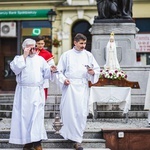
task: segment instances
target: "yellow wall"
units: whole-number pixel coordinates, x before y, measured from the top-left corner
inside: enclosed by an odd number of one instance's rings
[[[136,4],[137,3],[133,4],[133,18],[150,18],[150,2],[148,3],[143,3],[145,4],[140,3]]]

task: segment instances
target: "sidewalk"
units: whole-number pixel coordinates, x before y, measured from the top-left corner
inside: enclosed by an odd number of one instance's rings
[[[140,119],[134,118],[130,119],[129,117],[128,123],[125,123],[125,119],[96,119],[94,123],[92,120],[93,119],[88,119],[86,127],[87,132],[88,130],[92,131],[95,130],[99,130],[103,128],[113,129],[113,128],[117,129],[134,128],[146,128],[148,127],[148,123],[146,118]],[[10,125],[11,119],[5,119],[4,117],[4,119],[0,121],[0,131],[5,131],[6,129],[6,131],[10,130]],[[45,119],[45,127],[47,131],[54,131],[53,126],[52,127],[54,120],[55,119]]]

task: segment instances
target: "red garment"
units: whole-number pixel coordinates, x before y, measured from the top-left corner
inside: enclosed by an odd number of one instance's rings
[[[44,88],[45,94],[45,100],[47,100],[48,92],[48,88]]]
[[[43,57],[46,61],[48,61],[54,58],[52,54],[53,53],[51,53],[48,51],[44,49],[41,49],[38,54],[38,55]]]
[[[44,49],[41,49],[38,54],[38,55],[43,57],[46,61],[48,61],[54,58],[52,54],[53,53],[51,53],[48,51]],[[48,88],[44,88],[45,94],[45,101],[47,99],[48,93]]]

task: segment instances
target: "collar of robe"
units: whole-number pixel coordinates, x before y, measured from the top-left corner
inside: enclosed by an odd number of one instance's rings
[[[80,53],[84,51],[84,49],[82,50],[77,50],[74,45],[73,49],[76,53]]]

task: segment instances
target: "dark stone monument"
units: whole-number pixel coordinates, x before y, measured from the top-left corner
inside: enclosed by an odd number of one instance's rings
[[[114,22],[112,23],[117,22],[133,22],[132,17],[132,10],[133,0],[97,0],[97,4],[98,16],[96,16],[94,22],[100,23],[101,22]]]

